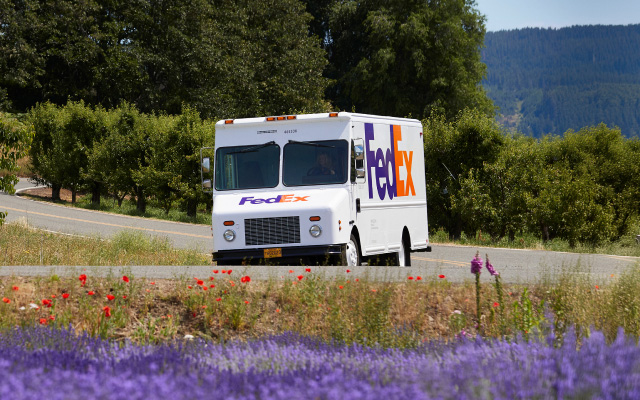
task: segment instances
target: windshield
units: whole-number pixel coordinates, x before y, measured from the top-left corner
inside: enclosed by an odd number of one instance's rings
[[[328,184],[343,183],[347,180],[348,143],[344,140],[331,140],[329,141],[316,141],[306,142],[290,141],[284,147],[283,183],[287,186],[320,185]]]
[[[259,188],[270,188],[278,185],[279,173],[280,147],[274,142],[268,142],[268,143],[245,146],[224,147],[218,149],[216,153],[215,186],[216,190],[252,189]]]

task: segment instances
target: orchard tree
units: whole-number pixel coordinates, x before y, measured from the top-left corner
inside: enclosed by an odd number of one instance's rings
[[[11,194],[15,193],[14,185],[19,181],[15,174],[18,169],[17,164],[18,160],[26,155],[33,137],[33,127],[29,124],[22,123],[7,114],[0,113],[0,191]],[[0,225],[2,225],[6,216],[6,212],[0,212]]]

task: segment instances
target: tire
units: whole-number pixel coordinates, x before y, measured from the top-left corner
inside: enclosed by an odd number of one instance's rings
[[[342,257],[341,264],[345,266],[359,266],[361,262],[359,249],[358,242],[357,238],[352,234],[351,234],[349,242],[345,246],[342,253]]]
[[[401,242],[401,246],[397,254],[396,258],[398,262],[397,264],[401,267],[406,267],[411,266],[410,245],[407,239],[407,235],[403,235],[403,238]]]

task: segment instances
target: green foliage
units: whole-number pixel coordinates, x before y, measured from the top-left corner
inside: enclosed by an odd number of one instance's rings
[[[431,2],[397,1],[359,1],[307,2],[317,21],[312,26],[314,33],[323,38],[329,57],[329,65],[326,75],[336,81],[329,93],[330,98],[339,108],[375,114],[424,118],[435,112],[444,114],[450,119],[466,107],[477,108],[487,113],[492,112],[492,106],[479,84],[485,73],[485,66],[480,61],[479,47],[483,44],[485,30],[483,18],[474,7],[474,2],[453,0]]]
[[[640,49],[640,25],[621,26],[577,26],[559,29],[544,29],[532,28],[486,33],[485,38],[485,47],[482,52],[482,61],[486,63],[488,73],[483,85],[504,116],[501,120],[507,125],[523,133],[539,137],[548,133],[561,134],[568,130],[604,123],[610,126],[619,126],[626,137],[640,135],[640,116],[637,112],[640,83],[638,76],[638,68]]]
[[[34,0],[21,2],[0,1],[0,51],[11,56],[0,59],[0,107],[9,107],[11,103],[17,110],[26,111],[37,103],[49,101],[60,106],[70,99],[111,109],[126,100],[145,113],[159,111],[178,115],[185,103],[206,117],[223,116],[232,117],[287,113],[290,109],[316,111],[328,108],[323,96],[328,80],[321,75],[327,59],[317,40],[307,35],[310,16],[298,0],[225,1],[147,0],[136,2],[55,0],[45,3]]]
[[[17,162],[18,159],[25,156],[33,138],[33,127],[28,123],[22,123],[6,114],[0,112],[0,191],[11,194],[15,193],[14,186],[18,181],[15,173],[18,169]],[[4,212],[0,212],[0,226],[3,222],[6,215]]]

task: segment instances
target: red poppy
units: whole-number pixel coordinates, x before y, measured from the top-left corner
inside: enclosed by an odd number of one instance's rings
[[[298,280],[301,280],[305,277],[303,275],[299,275],[298,277],[297,275]]]
[[[130,278],[129,280],[128,275],[127,277],[126,275],[122,277],[122,280],[127,283],[131,282],[130,281]]]
[[[197,280],[197,284],[201,286],[205,283],[201,280]]]
[[[340,284],[339,289],[343,289],[343,286],[341,285]]]
[[[215,278],[211,276],[209,279],[210,279],[210,281],[216,280],[215,279]]]
[[[221,301],[221,298],[217,298],[216,301],[219,301],[217,302]]]
[[[309,273],[311,272],[311,269],[310,268],[306,268],[305,271]]]
[[[111,301],[115,299],[115,296],[110,294],[106,296],[109,301]]]
[[[91,296],[95,294],[95,292],[93,291],[89,291],[87,294]]]
[[[67,299],[69,296],[69,294],[67,293],[63,293],[62,295],[63,299]]]
[[[226,272],[230,275],[232,272],[231,268],[230,270],[229,270]]]
[[[11,300],[5,297],[2,298],[3,302],[8,304],[12,301]]]
[[[289,270],[289,273],[293,273],[294,271],[293,270]]]
[[[599,289],[599,286],[597,285],[595,285],[595,289]]]
[[[80,282],[81,280],[81,286],[84,286],[86,283],[87,278],[86,274],[81,274],[79,277]]]
[[[123,295],[123,299],[127,299],[127,296],[125,295]]]
[[[155,282],[150,282],[150,285],[155,285]]]
[[[40,324],[43,325],[47,325],[48,321],[44,318],[40,318],[39,321]]]
[[[348,273],[352,272],[348,269],[345,271]]]
[[[202,286],[202,290],[206,291],[207,289],[208,291],[208,287],[204,286]]]
[[[417,280],[419,281],[423,279],[422,278],[421,276],[417,276],[416,279]]]
[[[55,321],[55,316],[54,315],[50,315],[49,318],[49,319],[53,321],[54,319]]]
[[[412,280],[415,278],[411,276],[410,277],[409,275],[408,280]]]
[[[14,286],[13,285],[12,290],[16,291],[20,288],[18,286]]]
[[[224,274],[227,272],[227,271],[223,269],[222,271],[221,269],[221,273]]]
[[[493,305],[493,307],[498,307],[499,305],[499,303],[498,302],[494,302]]]
[[[190,285],[189,284],[188,289],[192,289],[192,286]]]
[[[212,284],[211,283],[210,288],[215,288],[215,286],[216,285]]]
[[[214,275],[215,274],[218,274],[219,271],[217,270],[213,270]]]
[[[243,277],[241,278],[241,282],[246,283],[250,282],[251,280],[252,279],[248,276]]]
[[[245,300],[245,304],[249,304],[250,302],[247,300]]]
[[[445,275],[441,274],[437,276],[441,279],[445,279],[446,278]]]
[[[42,304],[50,308],[51,306],[52,308],[52,300],[48,299],[43,299],[42,302]]]
[[[103,307],[104,314],[107,318],[111,317],[111,308],[108,306],[104,306],[106,307]]]

